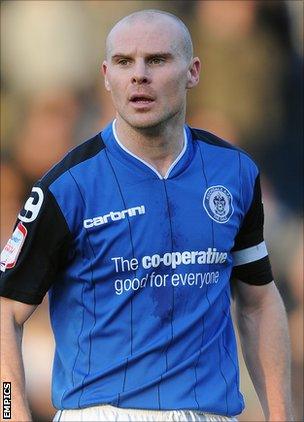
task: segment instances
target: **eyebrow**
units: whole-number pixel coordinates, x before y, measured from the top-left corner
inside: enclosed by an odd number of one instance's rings
[[[145,59],[150,59],[156,57],[168,58],[167,59],[173,58],[173,54],[168,52],[163,52],[159,51],[161,52],[149,53],[145,55]],[[112,56],[111,57],[111,61],[116,61],[119,59],[124,58],[129,59],[127,58],[132,58],[132,54],[117,53]]]

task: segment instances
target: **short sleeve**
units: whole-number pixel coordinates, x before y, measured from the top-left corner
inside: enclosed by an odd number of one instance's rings
[[[29,197],[19,215],[12,235],[1,253],[1,262],[0,295],[6,297],[29,304],[39,304],[54,281],[57,273],[65,264],[71,251],[72,237],[67,224],[54,196],[49,190],[38,183],[33,188]]]
[[[264,215],[261,190],[259,174],[256,178],[253,192],[253,196],[251,204],[244,218],[239,231],[235,239],[235,243],[232,252],[234,267],[231,276],[250,284],[267,284],[273,280],[272,272],[263,232],[264,226]]]

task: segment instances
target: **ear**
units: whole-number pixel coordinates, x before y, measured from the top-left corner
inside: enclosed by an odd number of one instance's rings
[[[199,58],[197,57],[195,57],[192,59],[187,72],[187,81],[186,88],[189,89],[190,89],[194,87],[199,83],[199,79],[201,67],[201,63]]]
[[[107,75],[108,67],[107,63],[105,60],[102,65],[102,72],[104,76],[104,79],[105,87],[107,91],[111,91],[110,85],[108,79]]]

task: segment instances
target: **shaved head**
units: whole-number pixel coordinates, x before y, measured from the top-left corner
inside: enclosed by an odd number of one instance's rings
[[[139,22],[143,22],[149,24],[160,21],[167,21],[174,24],[176,27],[180,36],[176,39],[174,38],[175,43],[174,48],[177,52],[185,58],[189,63],[193,56],[193,46],[190,33],[187,27],[182,20],[173,14],[159,10],[149,9],[135,12],[123,18],[116,23],[109,33],[106,39],[106,56],[107,60],[111,55],[112,49],[112,41],[113,37],[117,31],[123,27],[131,26],[135,23]]]
[[[197,85],[199,80],[200,62],[199,57],[193,57],[193,51],[191,37],[185,24],[176,16],[163,11],[150,9],[133,13],[120,20],[111,30],[106,41],[106,60],[103,61],[102,68],[106,88],[111,94],[114,106],[117,112],[118,126],[144,130],[168,125],[174,126],[179,123],[185,121],[186,103],[186,95],[188,90]]]

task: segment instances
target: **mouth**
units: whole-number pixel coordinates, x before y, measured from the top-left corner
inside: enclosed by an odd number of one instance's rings
[[[155,101],[153,97],[149,95],[143,94],[133,94],[130,98],[129,100],[131,103],[141,105],[141,104],[144,105],[150,104]]]

